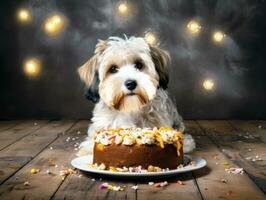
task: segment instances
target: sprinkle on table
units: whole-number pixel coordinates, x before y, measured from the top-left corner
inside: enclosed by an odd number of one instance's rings
[[[137,190],[138,189],[138,185],[135,185],[131,187],[132,189]]]
[[[155,187],[163,187],[169,184],[167,183],[169,182],[165,181],[163,182],[159,182],[154,184]]]
[[[104,183],[103,183],[99,185],[99,189],[106,189],[116,191],[124,191],[124,188],[126,188],[122,186],[112,185],[106,182]]]
[[[177,180],[177,183],[180,185],[185,185],[185,183],[183,181],[179,180]]]
[[[226,172],[230,174],[230,173],[235,174],[241,174],[241,176],[244,172],[243,168],[237,168],[233,167],[231,168],[225,169]]]
[[[36,173],[40,172],[40,170],[35,168],[32,168],[30,171],[31,174],[38,174]]]
[[[24,184],[26,186],[30,186],[30,185],[29,181],[25,181]]]

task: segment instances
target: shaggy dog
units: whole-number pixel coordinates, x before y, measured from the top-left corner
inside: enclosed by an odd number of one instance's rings
[[[80,150],[78,155],[84,155],[92,153],[93,145],[93,134],[97,129],[108,128],[114,128],[123,127],[123,128],[136,127],[172,127],[185,132],[185,128],[181,117],[178,113],[176,107],[173,102],[169,97],[166,90],[169,78],[169,54],[165,51],[157,47],[149,45],[143,38],[135,37],[125,38],[111,37],[106,40],[99,40],[96,46],[94,56],[78,69],[81,80],[84,81],[88,89],[86,95],[88,99],[96,103],[90,125],[88,131],[88,138],[80,146]],[[184,153],[192,151],[195,147],[194,139],[189,134],[185,134],[184,139]]]

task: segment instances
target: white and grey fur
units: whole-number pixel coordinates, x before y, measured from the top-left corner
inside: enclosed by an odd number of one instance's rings
[[[130,37],[129,39],[123,39],[116,37],[110,37],[108,40],[99,42],[96,46],[95,54],[93,58],[89,60],[86,64],[80,67],[79,72],[81,78],[86,84],[88,89],[86,95],[88,99],[96,103],[90,125],[89,126],[87,139],[80,146],[80,150],[78,155],[83,155],[92,153],[93,145],[93,134],[95,130],[112,127],[113,128],[124,127],[122,128],[137,127],[143,128],[146,127],[172,127],[185,132],[185,127],[173,101],[170,99],[166,90],[168,82],[168,53],[156,47],[151,46],[145,42],[143,38]],[[107,86],[102,82],[111,80],[105,79],[104,69],[108,67],[104,63],[111,57],[112,53],[122,54],[115,59],[123,59],[123,54],[135,52],[141,57],[145,66],[149,69],[145,72],[135,69],[134,64],[126,62],[119,69],[119,73],[115,74],[112,80],[116,80],[121,86],[117,87],[123,94],[127,94],[127,90],[122,83],[128,79],[135,79],[138,83],[146,95],[148,99],[144,106],[139,106],[137,110],[122,111],[114,107],[110,102],[113,96],[111,94],[118,92],[113,90],[111,81]],[[194,140],[190,134],[186,133],[184,139],[184,152],[186,153],[191,151],[195,148],[195,144]],[[106,95],[106,91],[110,92],[110,96]],[[119,48],[125,49],[120,52]],[[104,87],[111,87],[109,88],[102,88]],[[131,104],[124,104],[127,106]]]

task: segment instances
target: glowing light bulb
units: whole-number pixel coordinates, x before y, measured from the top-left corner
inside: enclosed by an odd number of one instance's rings
[[[216,31],[216,33],[215,31],[213,35],[213,39],[215,42],[219,42],[218,43],[223,41],[225,37],[225,34],[224,33],[220,31]]]
[[[27,59],[24,63],[23,67],[24,71],[25,74],[31,77],[35,77],[39,75],[41,70],[41,64],[40,60],[39,60],[36,58],[29,58],[31,59]]]
[[[53,36],[59,34],[63,29],[65,25],[64,20],[65,19],[61,16],[57,14],[58,15],[53,15],[47,18],[44,23],[44,29],[47,34],[51,36]]]
[[[206,90],[213,90],[214,86],[215,85],[213,80],[211,79],[207,79],[203,81],[203,88]]]
[[[158,39],[156,33],[152,32],[148,32],[146,33],[144,38],[147,43],[151,45],[156,45],[154,44],[158,43]]]
[[[20,21],[22,23],[26,23],[30,22],[32,18],[31,13],[31,11],[30,10],[25,8],[22,8],[18,10],[17,13],[17,17],[18,21]]]
[[[192,34],[198,34],[199,33],[201,29],[201,25],[199,24],[200,23],[194,20],[193,20],[191,21],[187,24],[187,30]]]
[[[129,10],[129,7],[127,3],[125,2],[120,2],[117,7],[118,14],[123,15],[124,15],[128,14]]]

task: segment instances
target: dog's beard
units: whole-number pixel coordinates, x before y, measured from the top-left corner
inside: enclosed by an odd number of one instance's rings
[[[145,91],[140,91],[142,92],[127,94],[121,93],[115,96],[114,99],[114,108],[122,112],[133,112],[138,110],[148,103],[149,101],[148,95],[147,95]]]

